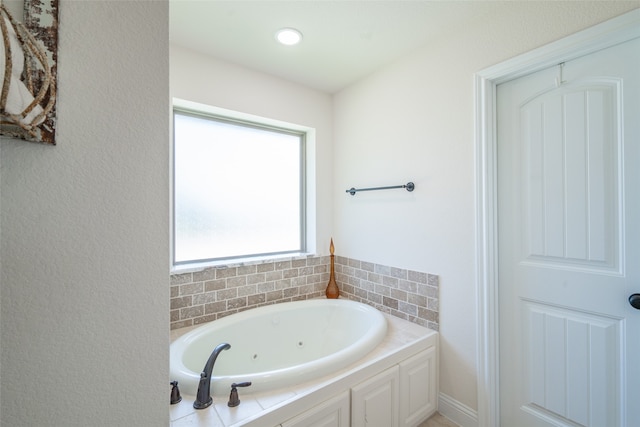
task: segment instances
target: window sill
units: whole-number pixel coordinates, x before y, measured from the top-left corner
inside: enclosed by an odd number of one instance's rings
[[[229,260],[212,261],[197,263],[193,263],[171,267],[170,272],[172,274],[177,274],[202,271],[208,268],[230,268],[242,266],[263,264],[273,262],[282,262],[312,257],[318,255],[314,253],[309,253],[302,252],[293,254],[254,257],[240,258]]]

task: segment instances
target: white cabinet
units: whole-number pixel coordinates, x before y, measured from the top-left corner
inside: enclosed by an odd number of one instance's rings
[[[437,382],[436,347],[431,347],[400,363],[399,367],[400,383],[400,427],[415,427],[436,411],[437,407]]]
[[[377,374],[363,381],[330,399],[282,423],[279,427],[417,427],[437,410],[437,401],[438,379],[437,375],[438,363],[437,342],[425,349],[420,351]]]
[[[281,424],[281,427],[349,427],[349,414],[350,410],[349,391],[345,391],[334,398],[328,400],[317,406]]]
[[[437,361],[436,346],[427,349],[403,361],[399,364],[353,387],[351,393],[352,402],[351,415],[351,427],[416,427],[436,411],[437,407]]]
[[[365,381],[352,388],[351,392],[352,400],[352,412],[351,416],[352,422],[351,427],[398,427],[399,413],[399,367],[396,365]]]

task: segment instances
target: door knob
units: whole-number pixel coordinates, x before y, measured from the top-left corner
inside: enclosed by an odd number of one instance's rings
[[[629,296],[629,302],[635,309],[639,309],[640,311],[640,294],[636,293]]]

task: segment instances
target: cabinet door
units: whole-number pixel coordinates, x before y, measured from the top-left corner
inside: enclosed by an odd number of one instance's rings
[[[400,427],[413,427],[417,426],[435,412],[437,408],[437,353],[435,347],[431,347],[400,363],[399,367],[400,371]]]
[[[387,370],[352,388],[352,412],[351,416],[352,422],[352,427],[398,427],[399,383],[399,368],[397,365]]]
[[[337,396],[281,424],[281,427],[349,427],[349,414],[350,404],[348,391],[345,391]]]

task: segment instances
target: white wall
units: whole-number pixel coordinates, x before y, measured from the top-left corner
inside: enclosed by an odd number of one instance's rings
[[[6,426],[93,426],[104,425],[167,426],[170,389],[168,375],[169,314],[168,172],[169,122],[168,6],[166,2],[61,1],[59,29],[57,147],[4,139],[0,142],[0,173],[1,385],[0,425]]]
[[[440,320],[441,342],[440,390],[472,415],[477,406],[475,232],[474,109],[474,73],[482,69],[637,7],[638,2],[506,2],[501,13],[443,35],[440,39],[336,95],[334,109],[334,188],[335,192],[334,237],[341,243],[339,255],[440,275]],[[360,193],[355,196],[344,195],[344,190],[351,187],[401,184],[411,180],[416,184],[415,192],[407,194],[403,189],[380,193]]]
[[[333,178],[332,111],[332,99],[330,95],[295,84],[272,76],[257,72],[218,60],[181,47],[171,45],[171,93],[172,97],[239,112],[309,127],[316,129],[315,153],[315,176],[316,206],[310,208],[316,219],[316,229],[317,255],[328,255],[332,226],[333,197],[331,185]]]

